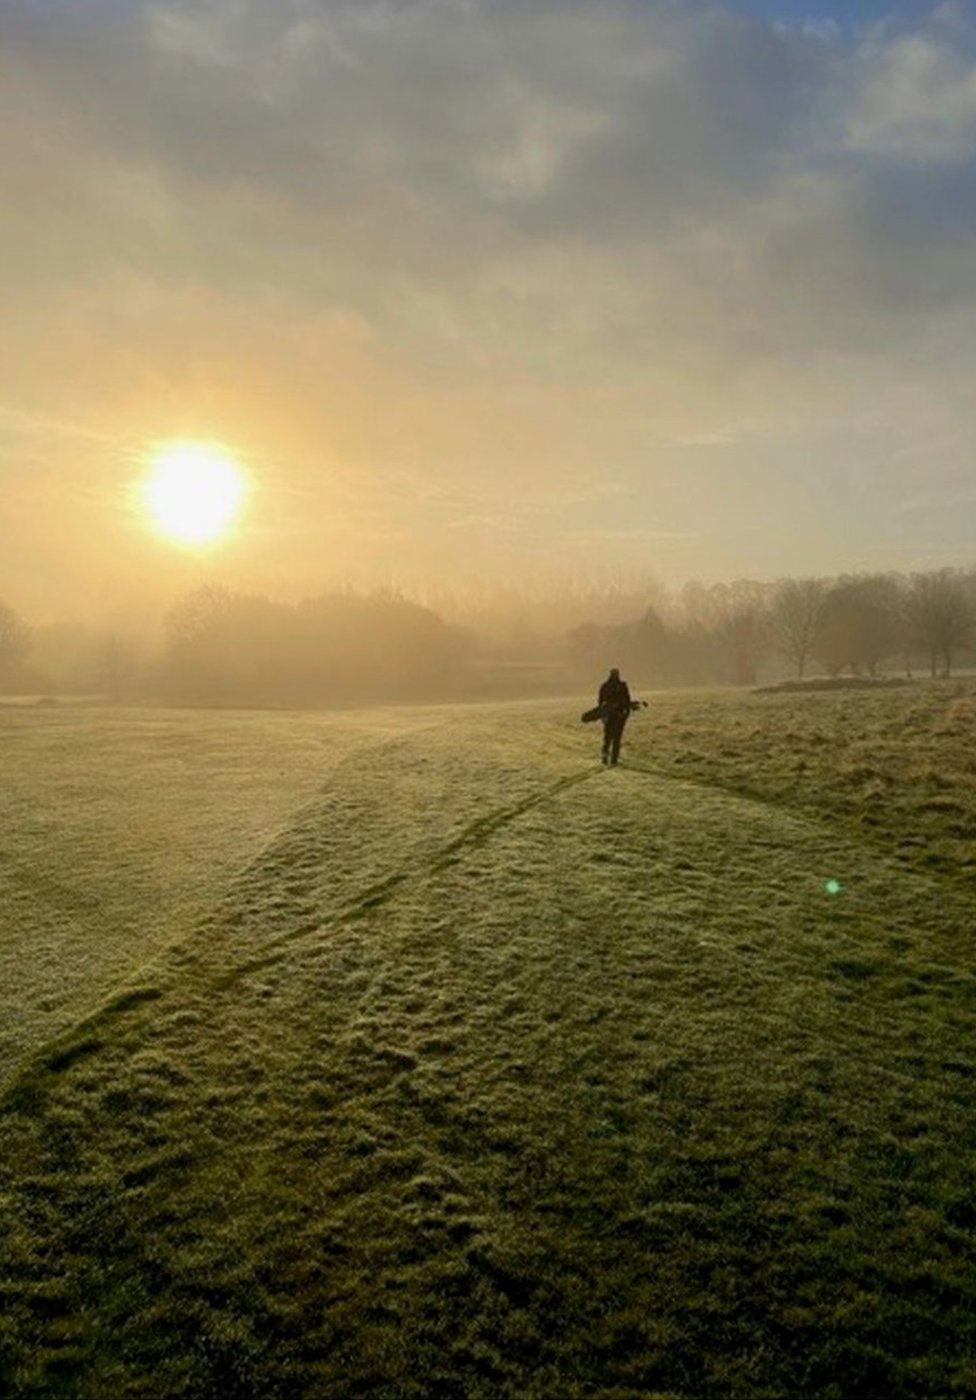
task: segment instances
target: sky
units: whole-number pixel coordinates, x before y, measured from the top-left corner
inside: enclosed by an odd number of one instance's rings
[[[756,0],[179,0],[0,0],[0,147],[5,193],[0,239],[4,332],[0,345],[0,599],[33,617],[159,608],[201,580],[293,598],[342,583],[424,590],[506,581],[529,587],[641,569],[666,583],[976,565],[976,4]],[[151,446],[177,438],[217,442],[245,463],[251,488],[242,525],[210,548],[186,548],[150,529],[135,488]]]

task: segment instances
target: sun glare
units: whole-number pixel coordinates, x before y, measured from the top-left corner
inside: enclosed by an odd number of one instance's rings
[[[245,474],[231,453],[218,444],[193,441],[180,441],[163,444],[151,453],[143,486],[144,504],[152,524],[161,534],[181,544],[196,545],[214,542],[228,532],[241,510],[246,488]]]

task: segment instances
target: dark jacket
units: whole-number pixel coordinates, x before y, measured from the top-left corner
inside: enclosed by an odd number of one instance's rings
[[[598,704],[606,707],[615,714],[628,715],[631,710],[631,697],[629,689],[625,681],[609,677],[601,684],[598,696]]]

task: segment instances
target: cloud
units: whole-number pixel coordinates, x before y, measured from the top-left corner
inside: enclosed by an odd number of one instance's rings
[[[526,491],[578,490],[602,472],[631,485],[657,470],[675,440],[731,452],[743,439],[796,445],[818,416],[849,424],[865,400],[887,403],[914,442],[904,385],[920,382],[942,406],[955,445],[973,425],[962,385],[976,366],[976,335],[968,318],[976,293],[976,38],[967,8],[951,2],[913,23],[773,25],[718,2],[461,0],[93,0],[87,5],[6,0],[0,80],[7,116],[0,133],[9,216],[0,235],[0,279],[17,334],[0,347],[10,407],[100,433],[124,404],[124,437],[147,412],[154,433],[174,403],[281,444],[282,459],[356,463],[395,493],[397,480],[458,483],[457,519],[492,517],[522,480]]]
[[[299,3],[278,9],[243,0],[189,4],[98,4],[89,11],[18,5],[8,80],[24,117],[6,128],[24,218],[17,247],[26,253],[32,229],[45,229],[29,260],[48,289],[127,269],[148,280],[343,309],[437,354],[530,361],[562,341],[568,359],[588,350],[608,359],[617,340],[629,354],[644,325],[658,344],[742,331],[737,307],[748,301],[777,346],[790,320],[778,312],[795,285],[824,288],[823,335],[845,338],[857,310],[883,318],[933,280],[936,305],[965,287],[972,264],[964,233],[973,210],[976,68],[931,33],[840,44],[799,29],[777,29],[712,6],[453,3]],[[919,250],[928,265],[913,288],[911,261]],[[945,252],[963,254],[942,274],[935,266]],[[850,312],[835,326],[830,303],[839,299]],[[56,239],[49,230],[67,215],[72,226]]]
[[[847,121],[847,142],[850,150],[916,162],[957,164],[972,161],[976,153],[976,60],[957,46],[960,36],[956,34],[952,43],[936,35],[912,35],[878,47],[870,46],[864,58],[864,72]]]

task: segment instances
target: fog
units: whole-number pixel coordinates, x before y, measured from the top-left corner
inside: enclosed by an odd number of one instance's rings
[[[320,708],[364,703],[439,702],[576,694],[593,690],[612,665],[645,688],[808,682],[813,677],[859,680],[947,676],[976,662],[976,571],[945,569],[907,576],[892,573],[708,584],[692,580],[675,593],[654,582],[554,589],[544,594],[509,588],[449,593],[419,603],[394,590],[327,592],[292,603],[222,587],[200,586],[183,595],[160,619],[147,615],[142,630],[94,624],[51,623],[34,626],[0,602],[0,694],[49,703],[72,698],[111,703]]]
[[[118,637],[157,660],[166,648],[166,615],[194,591],[220,589],[303,616],[303,598],[398,594],[480,641],[450,646],[436,665],[453,673],[465,655],[526,629],[548,655],[573,627],[625,623],[697,579],[704,584],[970,569],[974,559],[976,318],[976,23],[965,3],[839,5],[795,0],[513,4],[484,0],[302,0],[279,8],[248,0],[99,0],[85,7],[6,0],[0,18],[5,208],[0,254],[7,332],[0,345],[0,600],[34,627]],[[137,488],[153,444],[186,439],[216,442],[248,473],[247,509],[218,539],[189,548],[148,521]],[[476,598],[520,599],[480,617]],[[60,674],[53,642],[33,665]]]

